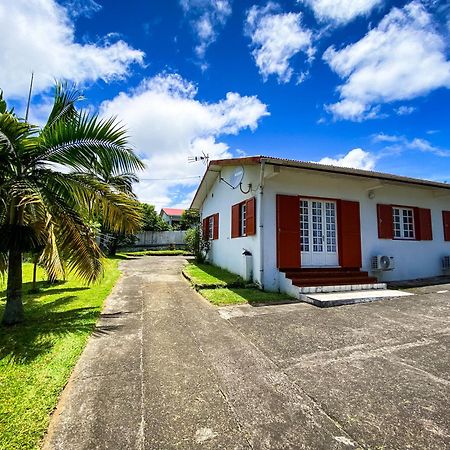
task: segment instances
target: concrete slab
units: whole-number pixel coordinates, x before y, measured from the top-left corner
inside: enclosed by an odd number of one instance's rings
[[[414,295],[413,293],[405,292],[397,290],[381,289],[374,289],[372,290],[358,290],[347,292],[338,292],[322,293],[302,295],[300,296],[300,300],[320,307],[328,307],[370,302],[383,299],[400,297]]]
[[[253,449],[450,449],[450,416],[448,405],[450,394],[450,294],[441,292],[405,296],[339,308],[318,308],[306,303],[218,308],[212,306],[191,289],[179,274],[184,261],[181,257],[145,257],[122,264],[123,277],[108,300],[95,334],[90,340],[54,415],[44,449],[140,449]]]

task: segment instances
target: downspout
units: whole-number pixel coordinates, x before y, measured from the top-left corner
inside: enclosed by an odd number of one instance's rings
[[[260,177],[258,199],[258,203],[259,207],[257,209],[258,213],[259,235],[259,249],[260,259],[259,263],[260,271],[260,283],[261,289],[264,289],[264,236],[263,213],[263,201],[264,185],[264,181],[265,161],[262,159],[260,169]]]

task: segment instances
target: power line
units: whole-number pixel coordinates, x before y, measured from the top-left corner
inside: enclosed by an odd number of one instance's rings
[[[201,177],[201,175],[197,175],[199,176],[194,176],[178,178],[140,178],[140,181],[173,181],[189,179],[200,179]]]

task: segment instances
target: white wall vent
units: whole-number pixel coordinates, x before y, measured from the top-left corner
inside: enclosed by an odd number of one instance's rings
[[[448,256],[444,256],[442,259],[442,268],[445,270],[450,270],[450,255]]]
[[[371,267],[373,271],[387,271],[392,270],[395,268],[394,257],[390,256],[382,255],[372,256]]]

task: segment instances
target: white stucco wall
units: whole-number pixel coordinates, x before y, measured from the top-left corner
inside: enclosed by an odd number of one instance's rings
[[[276,268],[276,194],[281,194],[324,197],[358,201],[360,205],[361,223],[362,256],[363,270],[370,271],[371,257],[379,254],[393,256],[396,266],[394,270],[373,274],[378,276],[381,281],[399,280],[441,275],[441,257],[450,254],[450,242],[445,242],[443,234],[442,210],[450,210],[450,195],[445,196],[429,188],[423,188],[410,185],[398,185],[386,184],[382,185],[375,180],[300,170],[281,168],[281,172],[265,181],[264,198],[264,285],[267,290],[278,290],[278,272]],[[377,203],[431,208],[433,237],[433,241],[395,240],[379,239],[377,225]],[[372,199],[368,199],[368,192],[371,188],[376,196]]]
[[[266,290],[279,290],[279,275],[276,265],[276,195],[281,194],[342,199],[360,202],[362,253],[362,269],[370,272],[371,257],[380,254],[394,257],[396,268],[391,271],[372,273],[382,281],[399,280],[441,275],[441,258],[445,255],[450,255],[450,242],[444,242],[442,218],[442,210],[450,210],[450,196],[436,190],[410,185],[380,184],[375,180],[280,167],[280,173],[274,174],[272,166],[267,165],[264,184],[263,207],[264,242],[264,268],[263,285]],[[212,263],[244,276],[242,252],[244,248],[253,253],[253,280],[260,283],[260,251],[259,240],[261,229],[257,220],[257,235],[248,237],[231,238],[231,206],[253,196],[257,199],[257,217],[259,217],[260,200],[258,194],[260,166],[246,166],[243,182],[244,189],[252,182],[253,191],[245,195],[238,189],[233,190],[218,178],[210,190],[201,210],[202,218],[219,212],[219,240],[213,240],[209,259]],[[377,225],[377,203],[427,208],[431,208],[433,237],[433,241],[395,240],[379,239]],[[235,167],[223,168],[221,176],[228,180]],[[375,197],[369,200],[368,191],[373,190]]]
[[[252,192],[244,195],[239,188],[234,189],[219,180],[221,176],[228,182],[232,173],[236,168],[232,167],[224,168],[214,184],[210,187],[208,195],[205,200],[201,209],[201,215],[202,219],[216,213],[219,213],[219,239],[211,241],[211,249],[209,253],[209,260],[214,264],[245,277],[242,253],[244,248],[252,253],[253,267],[253,281],[259,282],[259,247],[258,240],[259,236],[257,223],[257,234],[253,236],[233,238],[231,238],[231,207],[235,204],[255,196],[257,197],[257,188],[259,184],[259,166],[245,166],[244,176],[242,183],[244,192],[248,190],[248,184],[252,183]],[[259,206],[257,199],[256,207],[257,211]]]

